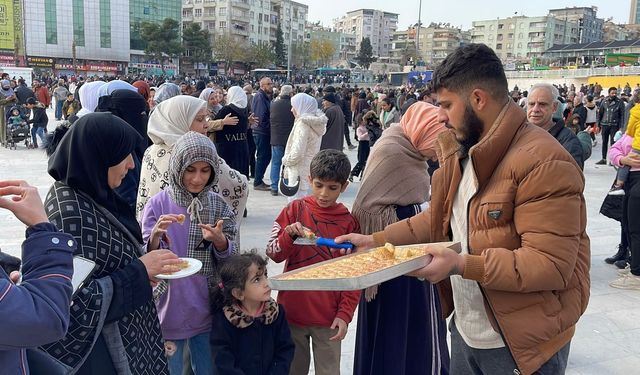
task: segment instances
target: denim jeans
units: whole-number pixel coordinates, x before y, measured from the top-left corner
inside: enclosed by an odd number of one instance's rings
[[[63,118],[62,113],[62,109],[64,102],[64,100],[57,100],[56,98],[55,116],[56,120],[59,120]]]
[[[44,128],[35,126],[32,126],[31,131],[32,142],[34,146],[38,144],[37,141],[36,135],[40,138],[41,142],[40,146],[44,145],[44,139],[45,135]]]
[[[278,186],[281,169],[283,155],[284,157],[285,146],[279,145],[271,145],[271,172],[270,176],[271,182],[271,191],[278,191]]]
[[[256,168],[255,175],[254,186],[258,186],[264,183],[263,179],[268,165],[270,164],[271,156],[270,135],[264,134],[252,134],[256,145]]]
[[[209,333],[203,333],[184,340],[167,340],[176,343],[177,348],[176,352],[171,356],[168,359],[169,370],[171,375],[182,375],[183,371],[183,357],[185,344],[187,340],[191,356],[191,366],[195,375],[211,375],[213,371],[209,338]]]

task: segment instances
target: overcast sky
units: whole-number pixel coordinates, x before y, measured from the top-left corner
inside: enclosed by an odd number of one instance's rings
[[[548,9],[575,6],[598,6],[598,17],[606,19],[612,17],[615,23],[628,23],[631,0],[487,0],[483,1],[475,0],[456,0],[448,1],[422,0],[422,23],[427,25],[431,22],[444,22],[467,29],[471,28],[472,21],[511,17],[517,11],[518,15],[535,16],[542,16],[547,14]],[[294,0],[309,5],[309,15],[308,20],[312,22],[320,21],[324,26],[331,26],[333,19],[343,16],[348,11],[364,8],[369,8],[398,13],[399,17],[398,30],[405,30],[409,25],[417,23],[418,17],[419,0]]]

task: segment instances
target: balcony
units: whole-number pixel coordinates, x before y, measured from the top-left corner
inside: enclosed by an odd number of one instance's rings
[[[203,13],[202,20],[205,21],[215,21],[216,19],[216,17],[215,13],[205,13],[204,15]]]
[[[249,0],[233,0],[230,2],[232,6],[233,6],[249,10],[251,7]]]
[[[245,29],[231,27],[229,30],[230,34],[234,35],[238,35],[242,36],[247,37],[249,36],[249,32]]]
[[[249,18],[249,14],[246,12],[242,12],[232,11],[231,14],[231,20],[240,22],[247,23],[250,21]]]

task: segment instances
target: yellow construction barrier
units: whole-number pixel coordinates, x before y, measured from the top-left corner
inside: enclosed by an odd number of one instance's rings
[[[588,78],[588,84],[593,84],[598,83],[606,90],[610,87],[619,87],[623,88],[627,82],[631,86],[632,90],[640,83],[640,75],[629,75],[627,76],[592,76]]]

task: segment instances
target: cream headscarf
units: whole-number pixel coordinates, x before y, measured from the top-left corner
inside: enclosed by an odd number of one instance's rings
[[[77,117],[81,117],[89,113],[94,112],[98,104],[99,94],[99,88],[107,83],[100,81],[94,81],[92,82],[88,82],[82,85],[79,90],[79,98],[81,106],[82,106],[81,110],[77,113]]]
[[[191,125],[199,111],[203,108],[206,108],[207,102],[198,98],[186,95],[179,95],[166,100],[157,105],[149,117],[148,126],[148,135],[154,144],[165,144],[172,147],[178,139],[190,130]]]
[[[211,94],[215,92],[216,91],[212,88],[205,88],[201,93],[199,96],[199,98],[203,100],[208,101]]]
[[[226,101],[227,104],[232,104],[238,108],[243,109],[247,107],[247,96],[245,92],[240,86],[234,86],[228,89]]]
[[[305,115],[317,115],[319,110],[317,100],[311,96],[305,93],[298,93],[292,97],[291,102],[292,107],[294,108],[299,118]]]
[[[129,83],[125,81],[121,80],[113,80],[100,86],[98,90],[98,97],[107,96],[117,90],[124,89],[136,92],[138,92],[138,89]]]

